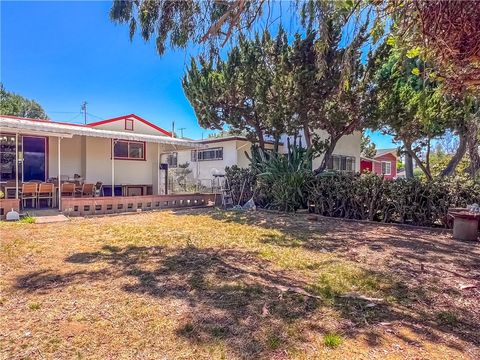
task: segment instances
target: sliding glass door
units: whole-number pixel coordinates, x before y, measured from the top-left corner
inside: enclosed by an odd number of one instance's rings
[[[34,180],[45,181],[46,179],[46,138],[44,137],[23,136],[22,140],[23,150],[23,181],[25,182]]]

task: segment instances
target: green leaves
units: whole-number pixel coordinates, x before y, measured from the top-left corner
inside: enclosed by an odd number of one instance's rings
[[[0,82],[0,115],[10,115],[29,118],[40,119],[47,119],[48,117],[41,105],[35,101],[24,97],[20,95],[5,90],[4,86]]]

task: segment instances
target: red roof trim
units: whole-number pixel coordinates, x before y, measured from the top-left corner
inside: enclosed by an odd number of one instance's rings
[[[90,127],[94,127],[105,124],[129,118],[133,118],[145,124],[162,133],[167,136],[171,137],[172,136],[171,132],[169,132],[146,120],[134,114],[128,114],[130,115],[126,115],[114,118],[104,120],[92,123],[87,124],[86,126]]]

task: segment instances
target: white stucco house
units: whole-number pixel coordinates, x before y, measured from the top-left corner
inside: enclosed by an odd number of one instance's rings
[[[85,183],[102,184],[103,196],[142,196],[167,194],[169,190],[169,181],[178,165],[188,163],[189,172],[188,177],[191,184],[203,185],[202,189],[209,189],[222,184],[225,167],[236,165],[243,168],[250,166],[246,154],[250,153],[252,143],[243,136],[230,136],[200,140],[175,139],[170,132],[134,114],[127,115],[83,125],[0,115],[0,154],[1,158],[0,177],[0,186],[11,196],[12,192],[18,193],[22,183],[33,181],[57,183],[59,188],[61,182],[70,181]],[[360,171],[360,152],[361,132],[356,132],[340,139],[328,167],[340,171]],[[286,152],[287,136],[283,136],[279,152]],[[313,169],[318,168],[322,157],[313,160]],[[266,140],[266,147],[272,149],[275,143]],[[327,133],[319,131],[318,135],[325,138]]]
[[[244,137],[238,136],[226,136],[217,138],[210,138],[203,140],[195,140],[200,144],[204,145],[204,149],[184,151],[177,151],[167,154],[162,154],[162,162],[169,164],[170,168],[174,169],[180,164],[187,164],[190,171],[188,176],[190,182],[197,182],[207,187],[218,184],[225,172],[225,167],[236,165],[240,167],[245,168],[249,166],[249,161],[246,153],[250,155],[252,143]],[[328,165],[328,169],[350,172],[356,172],[360,171],[361,141],[361,132],[357,131],[352,134],[342,137],[337,144],[331,160]],[[286,153],[287,149],[287,136],[283,136],[279,148],[280,153]],[[311,165],[314,170],[319,167],[323,157],[316,157]],[[321,139],[327,138],[328,134],[324,131],[318,131],[317,133]],[[266,149],[273,149],[274,143],[270,141],[266,141]]]
[[[162,154],[177,151],[199,149],[205,147],[200,143],[171,137],[171,133],[133,114],[131,114],[98,122],[82,125],[10,116],[0,116],[0,187],[6,198],[19,199],[23,183],[39,183],[55,184],[56,192],[55,201],[61,209],[63,183],[88,184],[101,184],[102,196],[109,197],[120,196],[149,196],[165,194],[166,184],[166,176],[162,176],[161,158]]]

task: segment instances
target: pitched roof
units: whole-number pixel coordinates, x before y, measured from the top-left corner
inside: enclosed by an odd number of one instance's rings
[[[130,115],[126,115],[109,119],[107,119],[87,124],[86,126],[93,127],[94,127],[105,124],[114,122],[120,120],[129,119],[133,118],[143,123],[160,132],[165,135],[170,137],[172,136],[171,132],[168,131],[142,118],[134,114],[128,114]]]
[[[395,156],[397,156],[398,150],[397,148],[386,148],[384,149],[376,149],[376,152],[375,157],[381,156],[386,154],[391,153]]]
[[[75,135],[116,139],[151,142],[155,143],[172,145],[178,150],[194,148],[204,148],[203,145],[197,142],[164,136],[156,135],[133,133],[100,129],[86,125],[63,123],[46,120],[33,119],[0,115],[0,131],[10,132],[40,133],[47,136],[67,137],[71,137]]]

